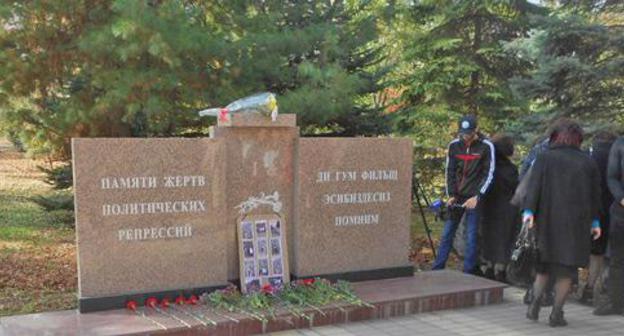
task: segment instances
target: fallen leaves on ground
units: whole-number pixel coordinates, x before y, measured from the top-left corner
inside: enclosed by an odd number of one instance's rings
[[[434,254],[427,236],[425,235],[416,235],[412,240],[412,246],[409,258],[414,264],[417,270],[430,270],[434,260],[435,260]],[[454,268],[460,262],[460,258],[455,253],[451,253],[447,262],[447,267]],[[432,238],[434,247],[437,253],[439,246],[439,240]]]
[[[41,290],[41,289],[62,291],[73,290],[77,287],[75,247],[73,244],[64,243],[57,245],[47,245],[14,252],[0,254],[0,283],[3,283],[2,287],[8,287],[26,290]]]
[[[43,311],[75,308],[77,303],[77,280],[76,249],[74,241],[74,231],[56,223],[50,223],[48,214],[29,200],[31,196],[49,191],[51,187],[42,181],[43,175],[36,167],[46,163],[29,159],[14,149],[4,139],[0,139],[0,315],[23,314]]]

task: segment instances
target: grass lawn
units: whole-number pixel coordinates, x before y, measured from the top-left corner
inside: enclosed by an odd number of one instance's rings
[[[62,224],[57,223],[41,208],[28,199],[33,196],[51,191],[50,186],[42,182],[42,175],[35,167],[43,163],[24,158],[23,154],[19,153],[4,139],[0,139],[0,266],[0,315],[24,314],[49,310],[68,309],[76,307],[77,278],[76,274],[75,239],[74,230]]]

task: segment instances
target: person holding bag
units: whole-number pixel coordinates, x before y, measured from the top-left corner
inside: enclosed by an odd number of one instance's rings
[[[599,219],[600,211],[600,174],[596,163],[586,154],[579,149],[583,139],[583,132],[579,124],[569,119],[560,119],[554,125],[550,141],[550,149],[538,156],[532,169],[523,210],[523,221],[529,229],[535,230],[538,250],[537,273],[533,288],[534,297],[527,311],[527,318],[536,322],[539,316],[541,298],[550,277],[556,278],[555,293],[555,300],[549,321],[550,327],[567,326],[563,311],[563,307],[571,287],[573,278],[578,268],[586,266],[589,260],[591,242],[587,236],[591,234],[594,239],[599,239],[601,232]]]

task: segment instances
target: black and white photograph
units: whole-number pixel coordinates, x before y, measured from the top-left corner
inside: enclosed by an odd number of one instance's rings
[[[267,257],[268,253],[268,249],[267,240],[265,239],[261,239],[257,240],[257,254],[259,258],[263,258]]]
[[[266,237],[267,229],[267,222],[265,221],[258,221],[255,223],[256,227],[256,232],[258,237]]]
[[[244,222],[240,225],[242,225],[242,235],[243,239],[253,239],[253,223],[249,222]]]
[[[269,274],[269,266],[268,259],[262,259],[258,260],[258,275],[261,276],[268,276]]]
[[[245,284],[247,293],[250,293],[259,291],[261,288],[261,284],[259,279],[248,279]]]
[[[247,258],[253,258],[255,254],[253,243],[252,241],[244,241],[243,243],[244,257]]]
[[[271,221],[270,222],[270,226],[271,236],[273,237],[277,237],[281,236],[281,224],[279,220],[273,220]]]
[[[283,258],[276,258],[272,260],[272,266],[273,274],[283,274],[282,259]]]
[[[280,288],[283,286],[284,282],[282,277],[270,277],[268,280],[270,285],[274,287]]]
[[[250,261],[244,261],[244,273],[246,278],[252,278],[256,276],[255,273],[256,273],[255,268],[255,262],[252,260],[248,260]]]
[[[281,254],[281,243],[279,238],[273,238],[275,239],[271,239],[271,253],[273,256],[277,256]]]

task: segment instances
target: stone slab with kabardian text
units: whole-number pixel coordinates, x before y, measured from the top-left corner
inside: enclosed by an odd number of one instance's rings
[[[292,271],[296,277],[320,276],[335,279],[361,280],[414,274],[409,260],[411,195],[412,167],[412,144],[410,139],[378,138],[303,138],[299,140],[296,176],[297,199],[293,246],[295,259]]]

